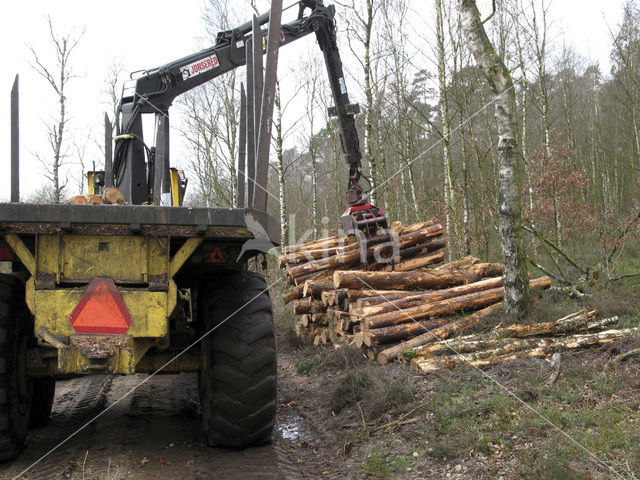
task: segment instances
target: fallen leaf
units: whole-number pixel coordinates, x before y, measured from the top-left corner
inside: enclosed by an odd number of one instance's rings
[[[144,457],[144,458],[140,460],[140,465],[144,466],[145,465],[151,461],[148,458]]]

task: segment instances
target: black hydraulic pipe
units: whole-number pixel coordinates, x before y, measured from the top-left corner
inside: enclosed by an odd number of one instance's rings
[[[253,25],[253,20],[249,20],[235,29],[237,31],[244,35],[252,31]],[[269,21],[270,12],[266,12],[258,16],[254,16],[257,20],[259,25],[263,25]]]
[[[19,75],[16,75],[11,92],[11,202],[19,202]]]

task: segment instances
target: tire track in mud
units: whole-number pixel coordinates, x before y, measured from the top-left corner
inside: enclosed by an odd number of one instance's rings
[[[190,374],[176,375],[159,375],[140,385],[147,375],[133,375],[121,377],[90,376],[57,382],[57,390],[51,420],[46,426],[29,433],[28,442],[22,455],[12,463],[0,466],[0,479],[12,479],[50,450],[109,406],[114,405],[107,413],[81,431],[21,477],[25,480],[38,480],[63,478],[80,479],[86,470],[87,478],[132,479],[173,478],[200,480],[210,479],[295,480],[308,477],[301,473],[301,467],[291,457],[291,448],[299,438],[284,439],[280,434],[289,418],[279,414],[273,444],[245,450],[225,450],[208,447],[202,432],[196,375]],[[118,402],[127,392],[131,393]]]
[[[50,421],[47,425],[29,433],[26,446],[20,457],[7,466],[0,465],[0,478],[13,478],[29,467],[49,451],[85,425],[106,407],[107,398],[113,379],[109,376],[93,376],[73,379],[63,382],[57,382],[56,387],[65,391],[56,395]],[[77,461],[81,451],[85,449],[95,427],[93,422],[34,466],[20,478],[32,480],[62,478],[69,477],[79,466]]]

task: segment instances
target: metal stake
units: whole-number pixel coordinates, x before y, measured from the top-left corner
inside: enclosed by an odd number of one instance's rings
[[[19,75],[16,75],[11,92],[11,202],[19,202]]]
[[[275,98],[275,89],[277,78],[277,66],[281,28],[282,0],[272,0],[268,34],[266,68],[264,86],[261,99],[261,112],[258,130],[256,180],[259,187],[256,191],[255,208],[262,211],[266,211],[267,205],[268,168],[271,139],[272,117]]]
[[[112,134],[112,125],[110,121],[107,113],[105,111],[104,117],[105,135],[104,139],[105,143],[105,164],[104,168],[105,172],[104,185],[105,190],[113,185],[113,174],[112,147],[113,143]]]
[[[244,208],[245,204],[245,170],[246,148],[247,133],[246,130],[246,118],[247,114],[246,109],[246,104],[247,104],[245,91],[243,82],[241,84],[241,99],[240,114],[239,137],[238,162],[237,165],[237,200],[236,204],[238,208]]]

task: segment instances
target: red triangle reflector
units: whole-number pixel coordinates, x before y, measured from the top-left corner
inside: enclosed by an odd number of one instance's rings
[[[221,247],[215,247],[208,259],[207,262],[210,263],[226,263],[226,260],[220,248]]]
[[[69,318],[74,330],[78,333],[109,334],[125,334],[131,324],[131,316],[120,294],[111,278],[97,277],[89,285]]]
[[[15,258],[7,245],[4,245],[0,244],[0,261],[11,261],[15,260]]]

